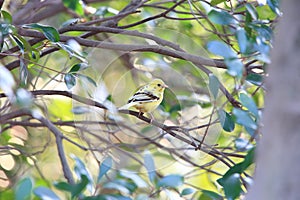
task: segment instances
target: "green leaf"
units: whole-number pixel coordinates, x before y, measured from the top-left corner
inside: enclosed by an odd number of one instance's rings
[[[74,57],[73,56],[77,58],[83,62],[87,62],[86,58],[84,57],[85,56],[80,53],[82,52],[79,52],[73,49],[69,45],[59,42],[55,43],[62,49],[68,53],[70,57]]]
[[[255,85],[260,86],[261,86],[263,79],[261,75],[259,74],[251,73],[247,75],[246,80]]]
[[[15,190],[15,199],[18,200],[23,200],[30,199],[32,188],[33,185],[31,179],[29,178],[25,178],[19,182]]]
[[[212,53],[223,57],[226,58],[237,58],[237,54],[226,44],[224,42],[216,41],[212,41],[207,44],[207,46],[208,50]]]
[[[84,70],[88,68],[88,64],[86,63],[78,63],[74,65],[73,65],[71,69],[70,68],[69,73],[72,73]]]
[[[37,30],[43,33],[45,37],[49,40],[53,42],[57,42],[61,39],[60,38],[58,31],[54,28],[50,26],[40,24],[36,23],[32,24],[27,24],[22,26],[25,28],[29,28]]]
[[[233,16],[227,12],[219,10],[211,10],[208,14],[208,18],[214,23],[224,25],[234,24],[237,23],[237,22]]]
[[[246,53],[248,44],[248,39],[246,33],[246,31],[242,28],[238,28],[236,32],[236,37],[238,41],[239,46],[241,53]]]
[[[81,175],[80,182],[75,184],[71,184],[64,182],[55,183],[54,186],[58,189],[64,191],[70,192],[72,197],[73,198],[79,196],[85,189],[89,182],[89,180],[85,175]]]
[[[150,152],[148,151],[147,150],[144,154],[144,163],[148,173],[148,176],[151,182],[154,182],[156,175],[156,170],[153,158]]]
[[[253,20],[257,20],[258,18],[258,14],[256,9],[252,4],[248,3],[247,2],[245,6],[248,12],[252,18]]]
[[[215,6],[226,1],[227,0],[213,0],[209,3],[213,6]]]
[[[39,198],[44,200],[47,199],[56,200],[60,200],[60,198],[51,190],[45,187],[39,187],[35,188],[33,192],[34,192],[35,195],[39,197]]]
[[[64,81],[68,89],[70,89],[76,85],[76,77],[72,74],[68,74],[70,73],[66,74],[65,73]]]
[[[235,199],[240,196],[240,195],[242,191],[241,183],[240,178],[240,174],[236,173],[233,174],[227,177],[221,181],[219,182],[220,179],[218,180],[219,184],[223,186],[226,198],[229,199]]]
[[[255,137],[256,129],[249,127],[245,127],[245,130],[253,137]]]
[[[120,173],[120,175],[126,178],[130,179],[140,188],[146,188],[148,186],[146,182],[139,176],[138,177],[137,172],[129,171],[125,170],[121,170]]]
[[[209,74],[209,88],[211,93],[215,100],[217,98],[219,89],[220,83],[217,77],[212,74]]]
[[[183,176],[174,174],[175,175],[169,175],[165,176],[161,179],[158,181],[157,186],[160,187],[168,187],[175,188],[181,186],[183,184],[184,178]]]
[[[236,123],[237,123],[245,127],[249,127],[250,128],[255,129],[257,128],[257,124],[255,122],[249,114],[249,113],[243,110],[236,108],[233,109],[233,114],[235,115],[236,119]]]
[[[219,119],[222,126],[225,131],[230,132],[234,130],[235,126],[234,120],[233,119],[231,115],[225,111],[223,110],[219,110]]]
[[[100,167],[99,171],[100,169],[99,174],[97,180],[98,183],[102,177],[111,169],[113,162],[112,158],[110,156],[108,157],[101,163]]]
[[[94,184],[93,179],[91,175],[83,162],[76,156],[72,154],[71,157],[73,160],[74,158],[75,164],[74,168],[75,174],[76,174],[78,179],[81,180],[82,176],[86,177],[88,179],[88,183],[87,185],[88,189],[92,192],[94,190],[94,186],[93,186]],[[85,184],[84,187],[86,186]]]
[[[15,35],[11,35],[14,40],[19,48],[22,54],[24,54],[25,48],[22,41],[17,37]]]
[[[63,0],[63,2],[64,6],[76,12],[77,14],[82,15],[84,14],[84,10],[80,2],[80,0]]]
[[[253,148],[251,149],[250,149],[245,157],[244,161],[240,162],[241,163],[236,164],[229,169],[223,176],[222,178],[218,179],[218,183],[219,181],[221,182],[223,181],[234,174],[240,174],[244,172],[250,165],[254,163],[255,149]]]
[[[241,78],[243,74],[244,66],[240,59],[236,58],[232,58],[234,59],[225,59],[225,64],[227,65],[228,69],[227,71],[229,75],[236,77],[237,77]]]
[[[241,102],[241,104],[249,110],[249,112],[251,112],[257,119],[258,115],[258,110],[256,104],[252,98],[247,95],[243,93],[240,93],[239,98]]]
[[[224,198],[220,195],[219,194],[212,191],[206,190],[202,190],[202,192],[201,190],[202,194],[200,198],[198,199],[200,200],[204,199],[206,200],[210,199],[208,200],[223,200]]]
[[[195,192],[196,191],[192,188],[185,188],[185,190],[184,188],[180,194],[180,196],[190,195],[191,194]]]
[[[279,8],[279,0],[267,0],[267,3],[273,12],[280,16],[282,15],[282,14]]]
[[[7,23],[11,24],[12,22],[12,18],[11,14],[3,10],[1,10],[1,18],[3,18]]]

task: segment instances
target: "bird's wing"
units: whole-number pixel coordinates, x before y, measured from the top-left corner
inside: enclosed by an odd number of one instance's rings
[[[140,103],[148,103],[158,101],[160,98],[157,96],[149,92],[142,91],[138,91],[128,100],[127,104],[119,108],[119,110],[124,110],[134,106]]]
[[[128,103],[134,102],[141,103],[146,102],[144,103],[148,102],[152,102],[160,100],[159,99],[159,97],[150,92],[144,91],[139,91],[135,93],[128,101]]]

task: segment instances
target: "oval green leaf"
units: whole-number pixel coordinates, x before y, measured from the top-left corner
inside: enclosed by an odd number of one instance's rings
[[[112,158],[110,156],[108,157],[102,162],[100,166],[99,173],[97,180],[98,183],[102,177],[111,169],[113,162]]]
[[[208,50],[212,53],[223,57],[226,58],[237,58],[237,54],[226,44],[224,42],[216,41],[212,41],[207,44],[207,46]]]
[[[174,188],[178,187],[182,185],[184,180],[183,176],[174,174],[175,175],[168,175],[159,180],[157,184],[158,187],[169,187]]]
[[[225,131],[230,132],[234,130],[235,126],[234,120],[233,119],[231,115],[225,111],[223,110],[219,110],[219,119],[222,126]]]
[[[214,23],[224,25],[234,24],[237,23],[237,22],[233,16],[227,12],[223,11],[215,10],[211,10],[208,14],[208,18]]]

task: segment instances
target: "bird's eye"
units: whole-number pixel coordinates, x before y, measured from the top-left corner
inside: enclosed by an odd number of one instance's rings
[[[158,87],[161,87],[161,84],[157,84]]]

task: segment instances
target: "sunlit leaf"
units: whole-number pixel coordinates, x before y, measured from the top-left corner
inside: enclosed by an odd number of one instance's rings
[[[60,198],[51,190],[45,187],[41,187],[43,186],[35,188],[33,192],[35,192],[33,193],[41,199],[46,200],[50,199],[49,200],[51,199],[52,200],[60,200]]]
[[[240,125],[254,129],[258,128],[256,123],[253,119],[249,114],[248,112],[237,108],[234,108],[233,111],[234,116],[235,114],[236,119],[236,123],[240,124]]]
[[[280,7],[280,3],[279,2],[281,1],[277,0],[267,0],[267,3],[273,12],[280,16],[281,14],[282,16],[282,14],[279,8]]]
[[[99,171],[100,169],[99,174],[97,180],[98,183],[104,175],[110,170],[113,164],[113,160],[110,156],[108,157],[101,163],[100,167]]]
[[[234,24],[237,23],[237,22],[233,16],[227,12],[226,11],[212,10],[208,13],[208,18],[214,23],[224,25]]]
[[[207,44],[207,46],[208,50],[212,53],[223,57],[226,58],[237,58],[237,54],[226,44],[222,42],[218,41],[212,41]]]
[[[36,23],[32,24],[27,24],[22,26],[25,28],[29,28],[37,30],[43,33],[47,39],[53,42],[57,42],[61,39],[60,38],[58,31],[53,27],[49,26]]]
[[[252,4],[248,3],[247,2],[245,6],[248,12],[251,16],[253,20],[257,20],[258,18],[258,14],[256,9]]]
[[[11,35],[14,40],[19,48],[22,54],[24,54],[25,48],[22,42],[19,38],[14,35]]]
[[[246,33],[246,31],[242,28],[238,28],[236,32],[236,35],[240,49],[241,53],[246,53],[248,44],[248,39]]]
[[[217,5],[226,1],[227,0],[213,0],[209,3],[213,6]]]
[[[82,15],[84,14],[84,10],[81,3],[80,4],[80,0],[63,0],[63,2],[64,6],[76,12],[77,14]]]
[[[232,58],[234,59],[225,59],[225,64],[226,64],[228,68],[227,72],[232,76],[241,78],[243,74],[244,68],[244,66],[241,60],[236,58],[237,59]]]
[[[15,199],[18,200],[23,200],[30,199],[32,188],[33,185],[31,180],[30,178],[26,178],[22,180],[21,180],[18,184],[15,190]]]
[[[1,11],[1,18],[3,18],[6,22],[11,24],[12,22],[12,17],[10,13],[6,11],[2,10]]]
[[[184,178],[183,176],[174,174],[175,175],[171,174],[173,175],[168,175],[163,177],[163,178],[158,181],[157,186],[160,187],[168,187],[175,188],[181,186],[183,184]]]
[[[256,105],[256,104],[252,98],[247,95],[243,93],[240,93],[239,98],[241,102],[241,104],[245,107],[257,118],[258,116],[258,109]]]

